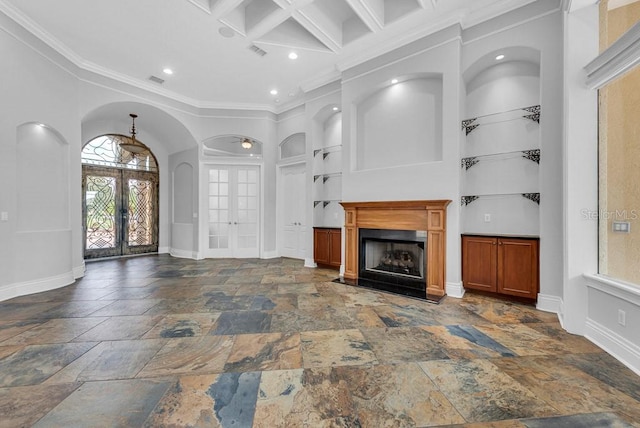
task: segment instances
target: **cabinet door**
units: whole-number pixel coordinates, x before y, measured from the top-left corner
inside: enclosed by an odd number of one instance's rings
[[[497,239],[489,237],[462,236],[462,260],[463,283],[465,288],[495,292],[497,281],[497,251],[496,249]]]
[[[328,235],[327,229],[314,228],[314,259],[317,264],[322,264],[326,265],[329,264],[330,256],[329,233]]]
[[[515,296],[536,299],[538,290],[538,241],[531,239],[522,239],[500,238],[498,244],[498,292]]]
[[[342,247],[341,242],[341,229],[330,229],[328,237],[329,237],[329,247],[330,249],[329,264],[335,267],[339,268],[341,264],[341,251]]]

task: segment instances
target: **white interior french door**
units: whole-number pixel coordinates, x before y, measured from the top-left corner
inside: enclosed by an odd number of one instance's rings
[[[306,222],[306,208],[307,202],[305,189],[306,185],[306,172],[305,165],[297,165],[295,166],[285,167],[281,168],[280,203],[280,231],[280,255],[286,257],[304,259],[306,255],[306,242],[305,238],[307,229]]]
[[[259,166],[239,166],[213,165],[206,168],[207,186],[207,205],[206,226],[204,231],[205,257],[223,257],[242,258],[259,257],[259,195]]]

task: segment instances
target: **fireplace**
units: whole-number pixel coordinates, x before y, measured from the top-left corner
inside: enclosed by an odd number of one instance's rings
[[[421,298],[432,301],[439,301],[445,294],[446,248],[446,208],[451,200],[417,200],[411,201],[341,202],[345,210],[345,234],[344,281],[355,285],[368,287],[374,285],[385,290]],[[413,268],[408,268],[408,264],[413,264]]]
[[[360,246],[359,255],[359,271],[358,278],[363,285],[421,298],[426,295],[426,244],[427,232],[410,230],[368,229],[360,228],[359,233]]]

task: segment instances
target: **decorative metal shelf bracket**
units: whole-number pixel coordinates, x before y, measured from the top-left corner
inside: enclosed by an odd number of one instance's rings
[[[495,123],[498,122],[512,120],[522,118],[531,120],[537,123],[540,123],[541,105],[535,105],[527,107],[518,108],[501,112],[493,113],[463,120],[461,129],[466,131],[466,136],[479,126],[483,124]],[[479,120],[482,119],[488,118],[500,115],[504,116],[499,120],[493,119]],[[521,112],[526,112],[526,114],[521,114]]]
[[[472,119],[463,120],[462,123],[462,129],[465,130],[466,134],[467,135],[477,127],[480,125],[478,124],[474,124],[474,122],[478,119],[476,118],[470,118]]]
[[[327,158],[326,157],[331,153],[329,152],[324,152],[322,156],[323,156],[323,160]]]
[[[324,208],[332,202],[330,201],[323,201],[323,208]]]
[[[469,157],[461,159],[461,167],[465,168],[465,170],[468,170],[479,162],[480,162],[478,158],[476,157]]]
[[[313,178],[314,183],[316,181],[321,177],[323,176],[321,175],[314,175]]]
[[[529,119],[537,123],[540,123],[540,117],[541,109],[540,105],[534,105],[536,106],[532,106],[521,109],[528,112],[532,114],[522,116],[525,117],[523,118]]]
[[[313,152],[313,156],[315,157],[318,153],[322,152],[322,149],[315,149]]]
[[[322,202],[323,201],[314,201],[314,208]]]
[[[539,205],[540,203],[540,193],[523,193],[522,195],[523,197],[532,201]]]
[[[479,196],[471,195],[473,196],[462,196],[461,199],[461,205],[464,206],[468,205],[479,198]]]
[[[522,157],[538,164],[540,163],[540,149],[537,149],[533,150],[528,150],[522,151],[523,155]]]
[[[534,202],[538,204],[540,203],[540,193],[506,193],[502,194],[478,195],[461,196],[461,205],[464,206],[468,205],[474,201],[482,197],[504,197],[521,196]]]

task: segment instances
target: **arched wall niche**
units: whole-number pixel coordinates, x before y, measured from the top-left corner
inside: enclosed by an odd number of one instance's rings
[[[44,124],[29,122],[17,127],[17,146],[16,150],[17,162],[17,230],[34,232],[43,231],[64,230],[69,229],[69,145],[57,130]]]
[[[427,73],[420,73],[398,77],[397,83],[385,82],[355,101],[354,105],[356,133],[356,170],[367,170],[418,164],[442,160],[443,81],[441,74]]]
[[[540,125],[544,120],[544,110],[537,121],[529,118],[531,112],[523,109],[540,105],[541,96],[540,73],[540,51],[526,47],[509,47],[495,50],[484,55],[468,67],[463,74],[466,92],[463,120],[473,120],[471,128],[466,128],[461,149],[462,157],[476,162],[461,171],[461,191],[464,196],[482,195],[476,200],[463,206],[461,216],[463,233],[501,234],[517,236],[536,236],[540,234],[540,217],[539,204],[523,197],[522,194],[540,194],[540,160],[546,154],[538,152],[538,162],[525,157],[523,153],[540,149]],[[497,55],[504,55],[503,59],[497,59]]]
[[[538,104],[540,100],[540,51],[529,47],[519,46],[500,49],[491,52],[478,59],[465,70],[463,74],[466,90],[465,117],[476,117]],[[504,55],[504,59],[496,60],[497,55]]]
[[[235,134],[230,135],[221,135],[208,138],[203,141],[203,154],[207,156],[220,157],[261,158],[263,154],[263,142],[245,135]],[[243,142],[250,141],[250,147],[244,147]]]
[[[193,201],[193,167],[190,163],[182,162],[175,168],[173,176],[173,219],[174,223],[189,224],[193,224],[193,214],[194,210]]]
[[[301,132],[290,135],[281,142],[280,147],[280,159],[282,160],[302,156],[306,153],[306,133]]]

